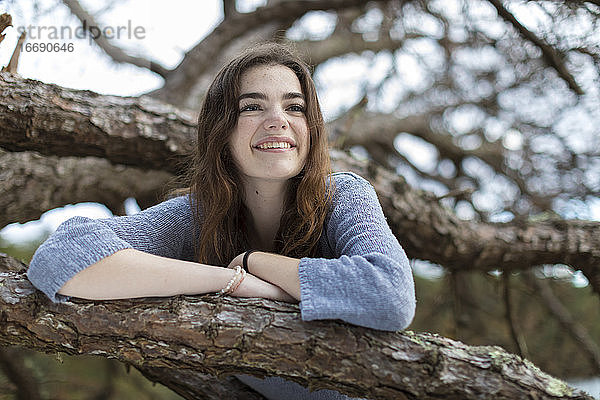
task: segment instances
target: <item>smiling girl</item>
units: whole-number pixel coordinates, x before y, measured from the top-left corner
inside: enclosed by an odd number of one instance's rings
[[[71,296],[95,300],[217,292],[223,295],[266,298],[299,303],[302,320],[339,319],[354,324],[382,330],[401,330],[409,325],[415,313],[414,283],[406,255],[388,226],[375,192],[368,181],[351,172],[331,173],[326,134],[315,88],[307,65],[281,45],[270,44],[251,49],[224,66],[209,88],[199,114],[196,151],[187,176],[189,189],[186,195],[173,198],[134,215],[100,220],[78,217],[66,221],[36,251],[28,272],[29,279],[53,301],[65,301]],[[290,397],[292,393],[304,393],[302,398],[347,398],[334,391],[305,392],[299,385],[276,378],[239,377],[265,395],[275,398]]]

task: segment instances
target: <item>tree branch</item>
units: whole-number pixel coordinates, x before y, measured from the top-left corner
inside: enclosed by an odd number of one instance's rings
[[[87,202],[100,202],[117,215],[124,215],[124,201],[130,197],[134,197],[142,209],[158,203],[161,193],[173,176],[167,172],[114,165],[103,159],[92,157],[79,158],[75,157],[44,157],[32,152],[8,153],[0,149],[0,171],[2,171],[0,182],[0,227],[15,222],[22,223],[39,218],[46,211],[72,203]]]
[[[236,7],[236,0],[222,0],[223,5],[224,19],[226,20],[235,16],[238,14]]]
[[[37,151],[41,154],[63,156],[92,156],[105,158],[114,163],[177,172],[194,142],[196,131],[193,113],[177,109],[172,106],[147,97],[128,97],[106,96],[87,91],[67,89],[33,80],[23,79],[4,73],[0,74],[0,147],[10,151]]]
[[[138,57],[131,56],[127,54],[120,48],[111,44],[105,36],[91,29],[100,27],[93,17],[83,8],[77,0],[63,0],[63,3],[68,7],[72,14],[76,16],[91,35],[95,43],[110,57],[117,63],[128,63],[143,68],[148,69],[164,78],[168,75],[169,70],[158,63],[153,61]]]
[[[169,388],[184,398],[192,400],[200,399],[211,400],[266,400],[266,398],[243,383],[233,376],[223,376],[219,377],[193,369],[189,369],[161,367],[136,367],[146,378],[154,382],[157,382]]]
[[[518,323],[518,319],[514,315],[511,302],[510,281],[510,272],[505,272],[502,274],[503,284],[503,295],[505,306],[505,313],[506,319],[511,335],[511,337],[519,355],[523,358],[529,358],[526,342]]]
[[[557,51],[542,40],[520,23],[503,5],[501,0],[488,0],[497,10],[499,15],[506,21],[515,27],[520,34],[538,47],[539,47],[542,52],[547,63],[556,70],[559,76],[566,81],[570,88],[578,95],[583,95],[584,93],[583,89],[578,85],[575,79],[567,69],[561,57]]]
[[[7,66],[6,67],[2,67],[1,72],[7,72],[15,74],[17,73],[19,60],[22,46],[26,38],[26,32],[22,32],[18,40],[12,55]]]
[[[311,58],[308,60],[310,64],[316,66],[332,58],[352,53],[358,53],[369,50],[375,52],[386,50],[393,51],[403,46],[405,40],[398,40],[390,38],[389,35],[380,37],[376,40],[368,41],[364,39],[363,34],[349,31],[335,31],[332,35],[325,39],[316,41],[307,40],[295,42],[295,44],[302,54],[307,54]],[[418,37],[416,35],[411,35],[410,38]]]
[[[0,15],[0,42],[1,44],[6,35],[4,34],[3,33],[6,28],[10,26],[12,26],[12,18],[9,13],[4,13]]]
[[[551,200],[531,192],[518,172],[511,169],[505,164],[504,153],[505,149],[500,141],[494,142],[483,141],[481,146],[473,149],[464,149],[454,143],[454,139],[451,135],[436,133],[430,128],[428,115],[419,114],[413,115],[403,118],[399,118],[392,114],[365,112],[352,124],[352,129],[345,132],[344,146],[360,145],[366,147],[374,140],[386,143],[392,148],[394,140],[400,132],[407,132],[422,139],[435,146],[439,153],[441,158],[447,158],[459,166],[466,157],[474,157],[478,158],[487,164],[498,174],[503,175],[510,179],[530,201],[542,210],[551,209]],[[329,126],[335,126],[338,121],[334,121]],[[375,138],[373,132],[378,132]]]
[[[0,256],[0,313],[3,323],[0,327],[0,343],[20,345],[46,352],[64,352],[70,354],[92,354],[115,358],[141,368],[166,368],[220,375],[241,374],[280,376],[312,389],[333,389],[348,395],[380,399],[478,399],[482,398],[509,399],[532,397],[540,399],[591,399],[593,398],[544,373],[530,363],[497,347],[475,347],[434,335],[407,331],[400,333],[377,331],[336,321],[302,321],[297,306],[263,299],[242,299],[209,295],[111,301],[74,301],[58,304],[52,303],[30,285],[22,270],[26,267],[10,257]]]

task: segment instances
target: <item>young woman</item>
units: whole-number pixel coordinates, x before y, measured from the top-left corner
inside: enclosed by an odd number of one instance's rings
[[[72,296],[90,299],[110,299],[218,292],[225,295],[266,298],[300,303],[302,320],[334,319],[382,330],[401,330],[409,325],[415,313],[414,285],[410,268],[404,252],[389,228],[373,187],[354,172],[331,173],[324,124],[309,68],[283,46],[271,44],[251,49],[233,60],[220,71],[209,88],[199,115],[196,153],[188,171],[189,193],[176,197],[134,215],[100,220],[78,217],[66,221],[35,253],[28,272],[29,279],[53,301],[62,301]],[[300,386],[273,378],[265,380],[247,377],[244,381],[265,391],[272,390],[299,390]]]

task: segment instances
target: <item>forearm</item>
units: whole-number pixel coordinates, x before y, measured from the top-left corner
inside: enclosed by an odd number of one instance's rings
[[[103,259],[78,273],[59,290],[59,294],[90,299],[113,299],[158,296],[169,296],[183,294],[195,294],[215,292],[221,289],[232,278],[232,271],[224,268],[173,259],[157,256],[131,249],[126,249],[117,252]]]
[[[63,295],[89,299],[101,300],[146,297],[163,297],[183,294],[191,295],[218,292],[234,277],[234,270],[226,268],[162,257],[131,249],[126,249],[117,252],[103,259],[80,272],[67,282],[58,292]],[[257,297],[290,302],[294,300],[283,289],[248,273],[246,277],[231,295],[241,297]]]
[[[301,298],[300,289],[300,282],[298,273],[299,259],[293,258],[271,253],[259,252],[253,252],[248,258],[248,271],[252,274],[281,288],[293,297],[299,302]]]

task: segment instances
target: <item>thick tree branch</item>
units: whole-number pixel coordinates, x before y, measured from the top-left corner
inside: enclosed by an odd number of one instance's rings
[[[128,63],[139,67],[144,68],[156,73],[164,78],[168,75],[169,70],[164,67],[157,62],[138,57],[131,56],[126,53],[120,48],[111,44],[106,37],[93,29],[102,29],[95,20],[80,4],[77,0],[63,0],[63,3],[68,7],[72,14],[78,18],[90,34],[97,45],[114,61],[118,63]]]
[[[99,95],[93,92],[67,89],[2,73],[0,79],[0,147],[10,151],[37,151],[46,155],[69,156],[93,156],[105,158],[112,162],[144,168],[163,169],[174,173],[178,170],[185,154],[190,150],[195,138],[195,124],[193,114],[147,97],[124,97]]]
[[[172,175],[166,172],[110,164],[107,160],[93,157],[78,158],[74,157],[44,157],[32,152],[9,153],[0,149],[0,194],[0,228],[14,222],[22,223],[37,219],[46,211],[72,203],[87,202],[98,202],[103,204],[115,214],[124,215],[124,201],[130,197],[136,198],[140,207],[145,208],[155,204],[160,200],[163,189],[172,180]]]
[[[501,17],[516,28],[519,33],[538,47],[539,47],[543,54],[546,61],[551,67],[555,69],[559,76],[566,81],[570,88],[578,95],[583,95],[584,93],[583,89],[578,85],[574,77],[568,70],[561,57],[557,51],[538,37],[519,22],[503,5],[501,0],[488,0],[496,9]]]
[[[497,347],[474,347],[435,335],[406,331],[402,333],[383,332],[332,321],[302,322],[297,306],[261,299],[241,299],[208,295],[203,296],[94,302],[90,301],[76,301],[54,304],[33,288],[23,274],[24,266],[12,258],[1,256],[0,262],[0,313],[3,322],[0,328],[0,343],[20,345],[46,352],[64,352],[70,354],[93,354],[116,358],[140,368],[164,368],[188,370],[217,375],[243,374],[280,376],[314,389],[327,388],[350,395],[379,399],[478,399],[482,398],[509,399],[533,397],[540,399],[593,399],[544,373],[530,363]]]

